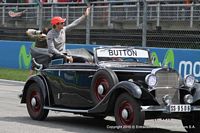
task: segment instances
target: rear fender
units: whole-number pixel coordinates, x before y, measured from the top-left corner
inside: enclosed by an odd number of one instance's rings
[[[43,95],[44,101],[47,101],[45,100],[47,96],[46,84],[44,83],[47,82],[43,80],[46,80],[40,75],[33,75],[35,76],[31,76],[26,82],[23,89],[23,93],[21,101],[21,103],[25,103],[26,101],[26,97],[27,91],[29,87],[32,83],[37,83],[39,86]]]

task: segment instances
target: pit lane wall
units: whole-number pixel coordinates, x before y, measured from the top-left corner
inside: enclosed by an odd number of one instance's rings
[[[192,74],[197,78],[200,80],[200,50],[188,49],[183,49],[153,48],[147,48],[149,49],[154,60],[153,64],[157,66],[168,66],[176,69],[183,77],[188,74]],[[21,69],[29,69],[31,65],[31,61],[30,48],[34,46],[34,42],[18,41],[8,41],[0,40],[0,67],[10,68]],[[67,44],[66,47],[67,49],[76,48],[86,48],[90,50],[91,50],[98,45],[73,44]]]

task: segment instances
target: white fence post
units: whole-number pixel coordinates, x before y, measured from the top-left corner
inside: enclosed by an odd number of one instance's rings
[[[137,3],[137,27],[141,26],[140,25],[140,5],[138,1]]]
[[[160,1],[157,5],[157,21],[156,26],[160,26]]]
[[[143,21],[142,28],[143,26],[142,31],[142,47],[146,47],[146,43],[147,37],[146,39],[147,29],[147,4],[146,0],[143,0]]]
[[[91,14],[90,12],[86,19],[86,44],[90,44],[90,32],[91,24],[90,26],[91,18]],[[89,6],[89,3],[86,4]]]
[[[111,23],[111,3],[109,3],[108,6],[108,27],[110,27]]]
[[[39,13],[40,9],[39,8],[41,7],[37,6],[37,12],[36,10],[37,14],[36,12],[37,16],[36,24],[38,27],[40,20],[39,22],[40,17],[39,19],[40,14],[39,16],[40,11]]]
[[[67,17],[66,21],[66,25],[70,24],[69,23],[69,6],[68,4],[66,9],[67,11],[67,16],[65,17]]]
[[[5,23],[5,6],[3,6],[2,11],[2,25],[6,24]]]
[[[194,27],[193,26],[193,19],[194,15],[193,17],[194,13],[194,6],[193,1],[191,5],[190,16],[190,28]]]
[[[94,5],[92,5],[91,8],[91,26],[92,28],[94,24],[93,20],[94,21],[93,19],[94,15]]]

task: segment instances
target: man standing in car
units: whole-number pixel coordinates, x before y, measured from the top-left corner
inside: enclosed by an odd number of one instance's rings
[[[52,30],[49,31],[47,35],[47,41],[48,49],[49,53],[53,54],[52,60],[53,59],[60,58],[64,58],[65,61],[73,62],[73,58],[69,56],[66,56],[63,52],[65,44],[66,36],[66,32],[69,31],[75,27],[83,21],[89,15],[90,11],[90,7],[88,7],[83,15],[79,18],[74,21],[70,24],[66,26],[64,26],[64,21],[65,23],[66,19],[64,19],[59,16],[53,17],[51,20],[51,25],[53,26]]]

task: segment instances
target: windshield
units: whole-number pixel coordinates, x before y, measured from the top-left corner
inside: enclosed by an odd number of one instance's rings
[[[113,62],[134,62],[147,63],[149,60],[149,54],[147,50],[131,48],[127,48],[127,47],[125,48],[100,48],[96,49],[96,55],[99,62],[106,62],[104,61]]]

